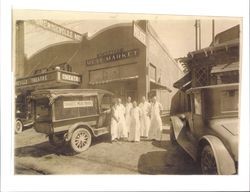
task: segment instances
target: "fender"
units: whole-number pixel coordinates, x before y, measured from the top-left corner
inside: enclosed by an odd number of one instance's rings
[[[175,116],[171,116],[171,118],[170,116],[173,127],[175,138],[177,139],[181,131],[184,127],[185,125],[181,119],[179,118],[181,117]]]
[[[65,141],[69,141],[71,138],[73,133],[77,128],[82,127],[86,127],[92,134],[93,135],[95,136],[94,132],[92,127],[87,124],[82,122],[77,122],[79,123],[76,123],[71,126],[70,127],[65,135],[64,134]]]
[[[209,143],[214,153],[215,158],[217,167],[218,174],[224,175],[228,175],[235,174],[236,172],[235,162],[234,161],[230,154],[222,142],[219,138],[211,135],[206,135],[201,138],[200,141],[201,142],[205,140]]]

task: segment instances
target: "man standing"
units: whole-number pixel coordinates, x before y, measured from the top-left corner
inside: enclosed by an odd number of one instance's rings
[[[150,124],[150,112],[151,106],[149,102],[147,101],[145,96],[143,96],[142,99],[142,101],[139,106],[141,110],[142,114],[141,119],[141,136],[144,137],[148,137],[149,130]]]
[[[118,99],[118,103],[117,107],[119,119],[118,126],[118,139],[122,138],[124,139],[128,137],[128,132],[125,119],[125,108],[123,104],[122,105],[122,101],[119,97]]]
[[[161,112],[163,108],[161,104],[157,101],[156,97],[155,95],[152,99],[151,112],[151,121],[149,131],[149,139],[153,140],[157,140],[160,141],[162,132],[162,123],[161,116]]]
[[[126,125],[128,133],[129,135],[130,129],[131,117],[130,112],[133,106],[131,101],[131,97],[128,97],[127,100],[125,107],[125,117]]]
[[[130,133],[128,139],[128,140],[133,142],[133,141],[137,142],[140,141],[140,123],[141,111],[139,107],[138,108],[137,103],[135,100],[133,103],[133,106],[130,112],[131,114],[131,120]]]

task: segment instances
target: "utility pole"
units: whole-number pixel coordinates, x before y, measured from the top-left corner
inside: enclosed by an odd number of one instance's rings
[[[215,39],[215,22],[213,18],[212,23],[212,46],[214,46],[214,45],[215,41],[214,43]]]

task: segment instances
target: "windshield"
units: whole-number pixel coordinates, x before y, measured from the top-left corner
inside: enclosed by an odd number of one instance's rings
[[[37,122],[50,121],[51,119],[51,105],[50,107],[48,98],[42,98],[44,99],[40,99],[36,100],[35,109],[36,116],[35,118]]]

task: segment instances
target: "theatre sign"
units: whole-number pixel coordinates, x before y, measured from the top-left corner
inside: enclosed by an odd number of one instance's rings
[[[16,88],[20,90],[22,89],[26,90],[30,90],[38,88],[46,88],[46,86],[50,87],[53,85],[56,89],[57,85],[59,87],[66,84],[79,85],[80,85],[81,81],[81,77],[79,74],[65,71],[59,70],[53,70],[55,71],[51,71],[44,73],[40,74],[24,78],[20,78],[16,80]]]

